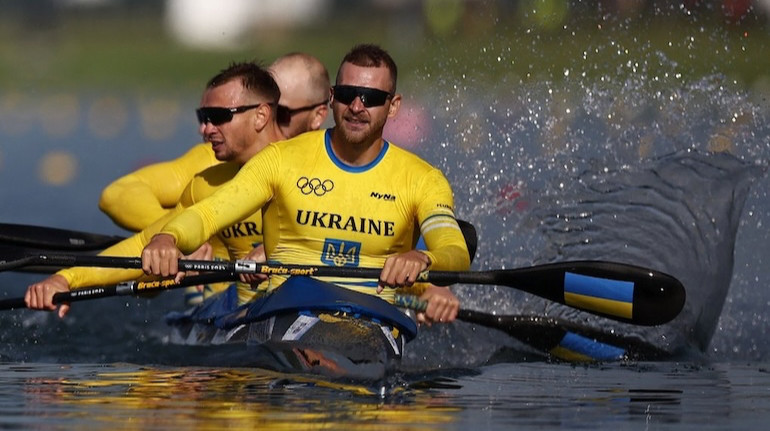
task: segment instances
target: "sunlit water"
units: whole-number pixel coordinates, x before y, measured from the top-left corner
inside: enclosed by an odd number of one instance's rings
[[[408,136],[417,143],[412,149],[443,169],[455,188],[458,216],[475,224],[481,237],[473,269],[510,268],[570,259],[616,260],[668,272],[683,281],[689,295],[683,313],[668,325],[642,329],[585,314],[500,286],[456,286],[464,306],[491,313],[561,316],[591,327],[634,334],[676,355],[671,361],[585,365],[553,363],[500,332],[463,323],[424,329],[405,357],[400,374],[381,392],[381,387],[331,387],[319,382],[292,380],[259,370],[182,367],[174,365],[191,352],[167,346],[162,315],[182,302],[174,292],[154,299],[108,299],[79,304],[63,322],[49,314],[20,311],[0,314],[0,422],[4,428],[175,429],[179,428],[374,429],[579,428],[648,429],[757,428],[770,419],[770,348],[767,343],[770,272],[767,267],[770,207],[766,172],[770,150],[766,93],[744,91],[722,73],[685,80],[678,65],[651,49],[638,58],[627,58],[627,48],[614,43],[594,46],[564,72],[560,83],[508,75],[485,81],[485,75],[509,61],[503,40],[476,47],[478,58],[463,79],[441,75],[441,63],[454,61],[437,55],[436,65],[407,78],[422,103],[390,137]],[[0,172],[3,221],[121,234],[96,208],[99,191],[107,182],[147,161],[170,158],[182,152],[177,142],[196,142],[192,116],[163,139],[155,140],[139,127],[104,131],[85,121],[64,137],[30,120],[36,98],[31,97],[19,105],[5,103]],[[43,156],[63,149],[78,163],[75,178],[56,187],[63,158],[53,168],[40,162]],[[40,275],[0,274],[6,296],[15,296]],[[590,73],[598,52],[609,65],[597,76]],[[97,105],[98,96],[83,95],[83,103]],[[127,108],[128,123],[141,117]],[[196,98],[181,102],[192,112]],[[725,53],[725,64],[741,53]],[[407,121],[419,117],[419,128]]]
[[[248,369],[169,368],[123,364],[93,365],[12,364],[0,366],[0,400],[1,425],[6,429],[186,429],[354,429],[499,429],[522,428],[571,429],[725,429],[748,429],[763,426],[770,403],[767,392],[770,376],[762,367],[742,365],[698,367],[666,363],[579,367],[522,363],[486,367],[478,373],[427,379],[388,398],[364,395],[349,388],[331,388],[311,382],[285,382],[270,374]]]

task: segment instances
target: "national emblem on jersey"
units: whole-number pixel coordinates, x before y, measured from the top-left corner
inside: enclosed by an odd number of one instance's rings
[[[361,243],[353,241],[340,240],[334,239],[326,239],[321,257],[321,261],[326,265],[339,267],[344,266],[351,266],[355,267],[359,266],[359,259],[361,248]]]

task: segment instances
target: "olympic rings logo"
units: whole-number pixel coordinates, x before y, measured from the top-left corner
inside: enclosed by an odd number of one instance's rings
[[[314,194],[317,196],[322,196],[327,193],[332,191],[334,187],[334,183],[330,180],[322,180],[315,178],[310,179],[304,176],[299,178],[296,184],[301,192],[306,195]]]

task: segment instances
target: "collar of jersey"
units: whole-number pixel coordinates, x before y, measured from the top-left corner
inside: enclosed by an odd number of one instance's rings
[[[390,144],[387,140],[384,141],[384,145],[380,152],[374,160],[367,164],[362,166],[350,166],[339,159],[333,152],[331,144],[331,136],[332,128],[326,130],[325,137],[325,146],[327,154],[334,164],[341,169],[348,172],[357,173],[364,172],[374,167],[380,162],[387,152]]]

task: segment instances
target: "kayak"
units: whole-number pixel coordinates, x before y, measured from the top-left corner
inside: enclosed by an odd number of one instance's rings
[[[239,307],[235,285],[185,312],[170,313],[165,319],[172,331],[170,338],[171,344],[202,347],[193,365],[253,367],[289,374],[318,375],[335,380],[369,381],[386,381],[399,367],[406,343],[417,336],[417,327],[413,318],[402,308],[392,305],[375,296],[358,293],[308,277],[293,276],[271,294]],[[499,330],[520,341],[547,360],[576,363],[666,359],[670,354],[640,339],[602,331],[562,319],[540,316],[500,316],[469,310],[461,310],[458,318],[466,324],[475,324]],[[397,295],[397,304],[413,308],[401,298]]]
[[[256,367],[279,372],[318,375],[336,379],[376,381],[386,378],[397,366],[403,354],[405,343],[417,336],[417,324],[404,311],[373,295],[362,294],[308,277],[292,276],[272,293],[242,306],[237,306],[237,293],[234,285],[223,292],[184,312],[176,312],[166,315],[166,322],[171,328],[170,343],[191,346],[207,346],[206,354],[200,356],[201,365]]]

